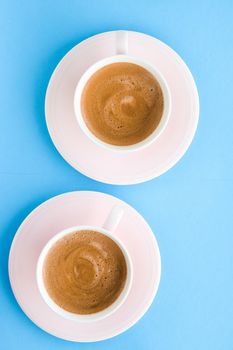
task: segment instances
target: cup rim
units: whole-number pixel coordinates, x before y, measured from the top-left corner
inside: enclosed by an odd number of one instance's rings
[[[37,285],[40,293],[45,303],[55,312],[59,315],[63,317],[74,321],[83,322],[91,322],[99,320],[105,318],[113,313],[123,304],[127,297],[130,291],[132,286],[133,276],[133,267],[131,258],[126,248],[120,239],[116,238],[112,233],[104,228],[98,226],[86,225],[79,225],[77,226],[73,226],[60,231],[50,238],[44,246],[41,251],[37,262],[36,271],[36,275]],[[70,234],[75,231],[81,231],[84,230],[91,230],[99,232],[110,238],[118,245],[122,252],[125,258],[127,269],[127,276],[124,287],[120,294],[114,302],[105,309],[95,313],[91,314],[78,314],[70,312],[62,308],[57,304],[53,300],[49,295],[44,284],[42,273],[43,269],[43,264],[46,256],[53,244],[63,237]]]
[[[75,116],[78,123],[80,127],[87,137],[91,140],[96,144],[104,148],[109,150],[120,151],[135,151],[143,148],[149,145],[153,142],[159,137],[166,127],[171,113],[171,96],[169,88],[167,83],[164,77],[158,69],[153,65],[146,60],[129,55],[123,54],[119,54],[104,58],[96,62],[89,67],[83,74],[79,80],[76,86],[74,96],[74,106]],[[119,62],[125,62],[134,63],[139,65],[149,71],[155,78],[159,83],[160,87],[161,87],[164,99],[164,107],[162,116],[158,126],[156,128],[148,137],[141,141],[135,144],[123,146],[110,144],[103,141],[95,136],[90,130],[87,126],[85,122],[82,114],[81,105],[81,99],[84,87],[93,74],[101,68],[109,64]]]

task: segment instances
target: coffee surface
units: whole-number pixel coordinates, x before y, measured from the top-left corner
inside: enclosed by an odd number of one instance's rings
[[[150,72],[138,65],[125,62],[120,62],[107,65],[96,72],[91,77],[84,88],[81,99],[81,109],[86,124],[90,131],[98,138],[107,143],[115,145],[123,146],[135,144],[145,139],[157,128],[162,116],[164,105],[164,100],[162,90],[158,82]]]
[[[124,287],[127,275],[127,268],[124,256],[120,248],[113,240],[98,232],[85,230],[83,231],[74,232],[59,240],[51,247],[46,257],[43,268],[43,278],[46,289],[51,298],[62,308],[70,312],[78,314],[88,314],[95,313],[104,309],[111,305],[118,297]]]

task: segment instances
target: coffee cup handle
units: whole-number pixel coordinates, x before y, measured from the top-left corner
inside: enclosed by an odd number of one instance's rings
[[[128,32],[123,30],[118,30],[120,31],[116,31],[116,54],[122,55],[120,54],[127,55],[128,53]]]
[[[113,233],[116,229],[124,213],[124,211],[122,207],[118,205],[115,205],[110,212],[108,216],[103,225],[103,228]]]

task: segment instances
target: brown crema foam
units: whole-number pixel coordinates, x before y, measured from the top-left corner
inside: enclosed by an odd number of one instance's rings
[[[164,100],[162,90],[158,82],[150,72],[138,65],[125,62],[120,62],[107,65],[93,74],[85,86],[81,98],[81,108],[85,123],[91,132],[99,139],[109,144],[121,146],[133,145],[147,138],[158,126],[162,116],[164,107]]]
[[[45,286],[48,293],[55,303],[65,310],[78,314],[90,314],[98,312],[108,307],[117,299],[124,287],[127,275],[127,268],[124,256],[118,245],[110,238],[96,231],[83,230],[71,233],[57,241],[51,248],[46,256],[43,268],[43,277]]]

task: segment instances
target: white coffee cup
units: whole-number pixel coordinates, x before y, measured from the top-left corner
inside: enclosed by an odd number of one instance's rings
[[[95,63],[88,68],[81,77],[76,87],[74,98],[74,108],[77,121],[80,127],[87,137],[98,145],[111,150],[122,151],[134,151],[147,146],[157,139],[164,129],[165,129],[169,119],[171,110],[171,98],[169,88],[167,83],[163,76],[158,69],[146,61],[136,57],[128,55],[128,31],[118,31],[116,39],[116,50],[117,54],[113,56],[105,58]],[[159,124],[153,132],[145,139],[135,144],[126,146],[112,145],[101,140],[94,135],[87,126],[83,117],[81,107],[81,99],[84,87],[93,74],[103,67],[110,64],[119,62],[127,62],[136,64],[144,68],[152,74],[159,83],[164,97],[164,107],[162,116]]]
[[[108,316],[117,310],[123,303],[127,297],[130,291],[132,285],[133,273],[133,268],[131,259],[129,254],[123,243],[114,235],[114,231],[120,221],[123,214],[123,209],[119,206],[114,206],[111,211],[104,224],[103,227],[89,226],[76,226],[65,229],[58,233],[49,240],[44,247],[41,252],[37,264],[37,268],[36,272],[37,284],[41,295],[47,305],[55,312],[59,315],[63,317],[74,321],[85,322],[91,322],[102,319]],[[65,310],[55,303],[48,293],[45,286],[43,278],[43,267],[46,256],[49,251],[56,241],[73,232],[83,231],[81,230],[91,230],[99,232],[106,236],[111,238],[120,248],[125,258],[127,269],[127,275],[124,287],[117,299],[110,306],[103,310],[92,314],[82,315],[77,314],[69,312]]]

